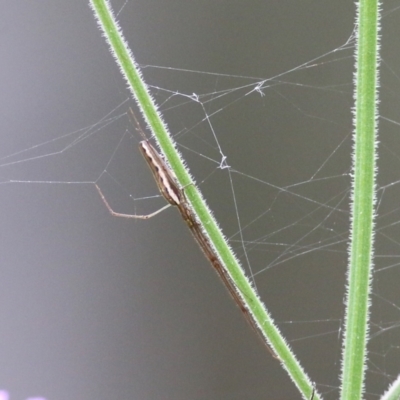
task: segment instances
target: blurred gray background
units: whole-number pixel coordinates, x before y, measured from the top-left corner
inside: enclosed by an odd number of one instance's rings
[[[136,197],[156,195],[156,187],[136,147],[140,138],[124,116],[64,153],[43,157],[72,142],[68,136],[62,144],[18,155],[10,160],[38,159],[7,165],[9,155],[95,124],[130,96],[86,2],[47,0],[38,2],[15,0],[3,7],[0,17],[1,92],[0,199],[0,316],[1,320],[0,363],[0,388],[10,390],[12,400],[40,394],[50,400],[74,399],[300,399],[300,395],[278,363],[267,352],[249,328],[190,235],[176,210],[171,209],[146,222],[111,218],[91,183],[100,176],[124,132],[130,131],[109,169],[122,188],[105,174],[99,182],[112,206],[122,212],[149,212],[164,204],[162,200],[132,205],[128,193]],[[335,154],[321,176],[346,175],[314,185],[301,185],[298,193],[321,204],[330,203],[335,210],[330,217],[314,215],[304,225],[323,223],[323,232],[334,231],[339,244],[288,261],[256,276],[260,294],[324,398],[337,398],[348,228],[348,203],[352,90],[352,48],[315,62],[315,66],[267,83],[263,96],[240,93],[206,105],[208,115],[223,108],[211,121],[231,168],[281,187],[309,180],[330,155]],[[170,98],[166,91],[203,94],[256,82],[248,79],[207,76],[205,72],[268,79],[338,48],[350,38],[354,25],[355,5],[348,1],[134,1],[128,1],[117,17],[139,64],[202,71],[201,75],[146,67],[143,72],[172,132],[179,132],[182,150],[211,207],[240,257],[242,253],[228,173],[199,155],[220,160],[203,112],[192,100],[183,106],[183,97]],[[271,208],[266,218],[246,230],[246,240],[256,240],[314,211],[317,207],[235,173],[232,177],[241,219],[244,225]],[[398,14],[395,2],[389,2],[383,22],[382,116],[398,119]],[[393,349],[388,354],[389,338],[376,344],[376,369],[371,364],[366,398],[375,398],[398,372],[398,332],[393,329]],[[399,180],[399,140],[395,125],[382,120],[381,186]],[[250,248],[250,264],[258,272],[280,253],[278,244],[295,243],[299,233],[289,230],[264,240],[275,245]],[[396,287],[399,271],[395,268],[379,278],[373,293],[390,296],[393,306],[399,303]],[[391,192],[382,204],[391,221],[398,221],[396,195]],[[387,306],[380,308],[376,320],[398,321],[400,316]],[[397,255],[398,243],[381,244],[377,237],[380,255]],[[124,103],[113,115],[124,114],[134,101]],[[309,243],[325,239],[317,229]],[[43,181],[48,183],[8,183],[12,180]],[[122,0],[111,2],[117,11],[125,4]],[[67,181],[73,184],[52,184],[48,181]]]

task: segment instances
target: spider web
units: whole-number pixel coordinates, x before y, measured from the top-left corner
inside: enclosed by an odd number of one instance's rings
[[[113,103],[104,104],[89,124],[76,123],[79,128],[45,132],[46,137],[23,137],[5,146],[0,161],[1,187],[12,202],[24,197],[29,204],[19,215],[37,234],[19,255],[5,256],[6,276],[11,280],[15,266],[21,275],[29,271],[29,279],[17,284],[35,300],[38,292],[28,282],[43,279],[47,293],[36,302],[42,305],[62,292],[62,299],[78,298],[67,311],[75,318],[93,313],[92,302],[98,301],[103,314],[93,317],[93,325],[121,342],[108,365],[126,363],[135,386],[134,397],[159,398],[161,392],[173,398],[299,398],[278,363],[269,356],[243,321],[192,240],[178,213],[169,210],[147,222],[112,220],[94,189],[97,182],[116,212],[145,214],[165,205],[136,147],[141,138],[130,122],[128,110],[134,106],[122,84],[115,77]],[[339,45],[306,57],[299,53],[294,59],[283,60],[263,74],[227,73],[173,66],[141,65],[144,77],[198,185],[265,304],[324,398],[338,398],[349,223],[354,34],[349,28]],[[399,292],[399,173],[398,119],[394,105],[398,103],[399,69],[388,45],[383,47],[376,245],[366,398],[377,398],[398,373],[400,309]],[[129,2],[115,5],[124,31],[129,39]],[[390,28],[398,13],[398,5],[392,1],[382,22]],[[57,320],[65,331],[72,320],[59,320],[60,307],[52,320],[44,318],[42,328]],[[37,260],[40,253],[43,264],[26,267],[27,259]],[[111,379],[111,386],[125,387],[121,379]],[[190,374],[198,374],[203,380],[191,382]],[[76,348],[86,354],[84,339]],[[110,343],[106,342],[103,356],[108,355]],[[31,220],[28,209],[40,215]],[[82,339],[78,329],[71,336]],[[87,298],[78,295],[88,288]],[[182,380],[176,385],[170,385],[179,376]],[[123,315],[124,324],[114,315]],[[69,287],[60,285],[65,278]],[[69,239],[77,235],[77,244]]]

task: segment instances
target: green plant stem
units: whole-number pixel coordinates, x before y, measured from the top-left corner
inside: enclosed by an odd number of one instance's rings
[[[313,385],[305,373],[276,326],[273,322],[271,317],[255,292],[222,234],[198,190],[193,183],[189,173],[185,168],[183,163],[162,120],[142,78],[138,68],[117,24],[112,15],[111,9],[106,0],[91,0],[91,5],[101,28],[105,35],[115,58],[143,114],[145,119],[155,136],[162,151],[175,174],[181,186],[185,188],[185,194],[204,230],[207,234],[221,261],[231,277],[237,291],[244,300],[248,309],[254,317],[267,342],[276,354],[305,399],[309,400],[313,389]],[[317,400],[321,397],[316,393],[313,400]]]
[[[353,163],[352,210],[351,242],[349,260],[348,285],[342,376],[342,383],[341,400],[356,400],[361,399],[364,388],[367,337],[369,316],[369,302],[373,245],[374,208],[375,196],[375,174],[377,115],[377,90],[379,5],[377,0],[360,0],[358,4],[358,24],[356,58],[356,81],[355,94],[356,102],[354,115],[355,127]]]

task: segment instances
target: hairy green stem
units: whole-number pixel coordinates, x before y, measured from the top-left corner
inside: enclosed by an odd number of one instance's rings
[[[276,354],[305,399],[309,400],[313,389],[313,385],[305,373],[286,342],[239,265],[237,260],[199,192],[192,180],[180,156],[149,92],[142,78],[138,67],[132,55],[112,14],[110,6],[106,0],[91,0],[91,5],[101,28],[104,33],[113,54],[142,112],[145,119],[155,136],[162,151],[175,174],[181,186],[185,188],[185,194],[203,228],[210,240],[225,268],[228,272],[240,296],[246,302],[246,307],[254,317],[267,342]],[[313,400],[319,400],[319,396],[316,392]]]
[[[355,130],[354,138],[353,170],[351,243],[350,247],[344,343],[341,396],[341,400],[358,400],[362,398],[364,387],[366,356],[366,348],[368,336],[369,308],[371,284],[371,275],[373,252],[373,236],[375,192],[375,167],[377,140],[376,141],[377,122],[378,50],[379,4],[378,0],[360,0],[358,6],[355,89],[355,97],[356,101],[354,115]]]

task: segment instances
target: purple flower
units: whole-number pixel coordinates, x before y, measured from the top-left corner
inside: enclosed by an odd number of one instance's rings
[[[0,390],[0,400],[9,400],[9,394],[8,392],[4,390]],[[41,397],[30,397],[25,400],[46,400],[45,398]]]
[[[0,390],[0,400],[9,400],[9,395],[7,391]]]

